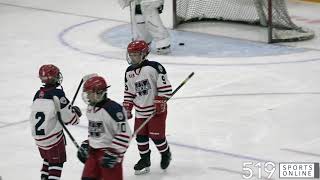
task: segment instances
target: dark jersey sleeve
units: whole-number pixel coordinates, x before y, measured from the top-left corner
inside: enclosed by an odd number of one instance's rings
[[[123,111],[123,107],[121,105],[114,101],[111,100],[107,102],[103,107],[110,115],[116,122],[121,122],[125,121],[125,116]]]
[[[37,99],[52,99],[53,101],[53,96],[57,96],[59,98],[60,102],[61,109],[62,109],[68,105],[70,101],[69,101],[65,95],[64,91],[62,89],[52,88],[40,88],[35,95],[33,101],[35,101]]]
[[[148,61],[148,64],[146,65],[153,67],[157,72],[157,83],[156,81],[157,87],[157,96],[160,96],[168,98],[168,99],[171,98],[172,94],[172,87],[167,75],[167,73],[165,69],[160,63],[153,61]]]
[[[159,62],[153,61],[146,61],[144,65],[146,66],[150,66],[154,68],[157,72],[159,74],[167,74],[166,70]]]

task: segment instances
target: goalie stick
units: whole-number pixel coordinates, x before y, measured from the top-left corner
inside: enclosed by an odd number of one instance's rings
[[[135,21],[135,13],[136,3],[134,0],[130,2],[130,7],[129,5],[130,11],[130,19],[131,23],[130,21],[131,25],[131,39],[132,41],[136,40],[134,38],[134,29],[133,25],[134,27],[133,23],[137,23]]]
[[[131,137],[131,139],[136,136],[139,131],[154,117],[155,113],[154,111],[153,114],[150,115],[134,132]],[[173,92],[170,99],[167,100],[168,102],[181,87],[194,75],[194,72],[190,73],[192,74],[188,74],[190,75],[182,82],[180,84]]]

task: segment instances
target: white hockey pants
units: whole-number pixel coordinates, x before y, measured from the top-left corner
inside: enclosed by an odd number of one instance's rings
[[[146,2],[142,1],[141,3],[141,7],[142,15],[141,14],[137,14],[135,15],[136,19],[137,39],[142,39],[144,40],[148,43],[154,40],[156,47],[156,48],[160,48],[165,47],[170,45],[170,39],[168,30],[165,28],[163,24],[158,11],[158,7],[159,7],[164,3],[160,1],[156,1]]]

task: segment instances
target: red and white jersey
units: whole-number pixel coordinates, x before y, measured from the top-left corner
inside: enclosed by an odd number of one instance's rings
[[[30,122],[32,135],[38,147],[44,149],[49,149],[54,146],[59,142],[64,139],[63,129],[57,118],[56,111],[53,99],[54,95],[58,97],[60,101],[61,110],[61,117],[65,124],[78,124],[79,118],[76,113],[73,112],[71,107],[72,107],[69,101],[65,96],[65,94],[62,89],[58,89],[54,87],[50,88],[41,88],[36,94],[34,98],[33,103],[31,107]]]
[[[155,109],[154,104],[154,100],[155,96],[162,96],[168,98],[172,97],[172,87],[168,79],[166,71],[164,67],[160,63],[152,61],[144,60],[141,64],[137,65],[132,65],[127,68],[125,75],[125,82],[124,101],[126,101],[134,104],[135,108],[136,118],[147,118],[152,114]]]
[[[88,106],[86,114],[89,122],[88,129],[89,136],[88,137],[90,147],[97,149],[102,149],[102,148],[115,150],[111,153],[116,153],[121,159],[128,148],[130,142],[131,134],[132,133],[122,106],[115,102],[109,99],[107,99],[94,106]]]

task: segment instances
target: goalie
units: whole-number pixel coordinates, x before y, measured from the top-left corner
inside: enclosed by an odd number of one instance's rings
[[[143,40],[149,44],[154,40],[158,55],[159,54],[167,54],[171,52],[170,47],[170,38],[168,30],[164,26],[160,16],[162,12],[163,8],[164,0],[118,0],[121,7],[124,8],[130,5],[131,11],[131,20],[132,25],[136,32],[133,38],[136,40]]]

